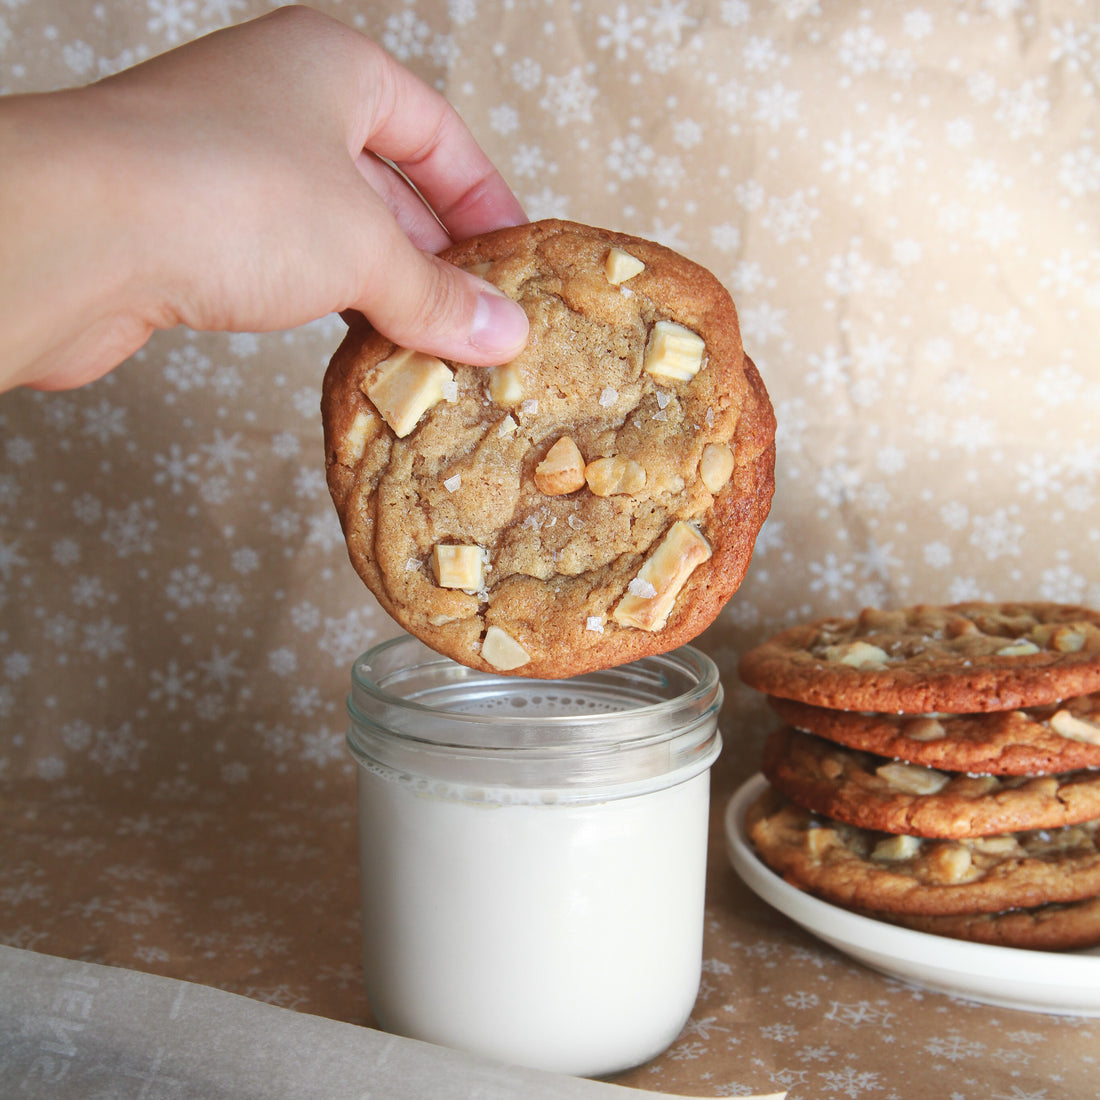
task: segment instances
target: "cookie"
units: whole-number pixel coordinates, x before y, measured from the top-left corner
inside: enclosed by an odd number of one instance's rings
[[[393,619],[432,648],[476,669],[534,677],[565,677],[674,648],[702,632],[741,583],[774,490],[774,414],[759,372],[743,352],[734,303],[708,271],[659,244],[571,222],[546,221],[490,233],[453,246],[443,257],[486,278],[523,306],[531,322],[528,347],[504,368],[478,368],[403,351],[355,317],[324,378],[322,405],[328,482],[355,569]]]
[[[1050,773],[1100,767],[1100,692],[1040,707],[965,715],[898,715],[841,711],[769,696],[769,703],[782,720],[790,725],[847,746],[933,768],[997,775],[1016,775]]]
[[[932,840],[874,832],[824,818],[792,803],[771,787],[749,807],[744,827],[764,863],[791,884],[838,905],[863,911],[932,915],[991,913],[1081,900],[1100,895],[1100,840],[1097,821],[1050,830],[1040,830],[958,840]]]
[[[990,945],[1031,950],[1060,951],[1079,950],[1100,945],[1100,896],[1063,904],[1048,904],[1033,908],[1017,909],[994,913],[939,916],[921,916],[867,912],[862,915],[896,924],[921,932]]]
[[[791,727],[779,727],[770,733],[763,749],[762,770],[773,786],[799,805],[842,822],[871,830],[933,838],[981,837],[1024,830],[1053,829],[1100,817],[1100,770],[1079,770],[1060,774],[1000,776],[941,771],[842,746]]]
[[[746,653],[740,663],[740,677],[750,686],[773,696],[843,710],[922,714],[930,712],[971,713],[1038,706],[1100,690],[1100,612],[1079,606],[1039,602],[973,602],[945,606],[919,605],[898,610],[865,609],[856,618],[829,618],[787,629]]]

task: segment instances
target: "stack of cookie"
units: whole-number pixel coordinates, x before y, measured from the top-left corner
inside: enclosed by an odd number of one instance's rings
[[[749,810],[745,827],[762,859],[789,882],[824,899],[878,919],[960,939],[1035,949],[1064,950],[1100,944],[1100,612],[1077,606],[1043,603],[969,603],[946,606],[917,606],[894,611],[864,610],[857,618],[823,620],[784,631],[745,655],[739,671],[744,682],[764,693],[785,724],[769,734],[762,768],[771,786]]]

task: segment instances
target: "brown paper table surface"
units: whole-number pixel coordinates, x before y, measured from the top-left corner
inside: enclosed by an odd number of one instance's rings
[[[773,395],[780,427],[776,501],[745,584],[699,644],[717,660],[726,682],[725,751],[716,769],[703,985],[691,1023],[665,1055],[619,1080],[649,1090],[719,1097],[785,1088],[796,1098],[1015,1100],[1094,1096],[1100,1022],[980,1006],[892,982],[845,958],[756,900],[728,867],[719,824],[726,799],[754,767],[767,720],[760,702],[735,682],[737,653],[789,621],[871,605],[1011,596],[1100,603],[1100,142],[1100,7],[1092,0],[921,0],[863,5],[815,0],[657,0],[651,3],[484,0],[333,0],[317,5],[361,28],[450,96],[534,216],[559,215],[657,237],[713,268],[737,299],[746,342]],[[333,318],[291,332],[257,336],[164,332],[112,376],[77,393],[0,396],[0,943],[187,980],[335,1020],[370,1023],[360,980],[352,766],[343,750],[343,702],[352,658],[395,630],[352,574],[324,484],[318,408],[320,377],[343,326]],[[14,92],[82,83],[273,5],[254,0],[0,0],[0,90]]]

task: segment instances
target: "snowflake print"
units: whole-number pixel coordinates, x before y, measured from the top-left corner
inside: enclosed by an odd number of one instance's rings
[[[639,135],[632,134],[624,138],[614,138],[610,144],[605,162],[609,170],[620,180],[627,181],[647,175],[655,157],[654,149],[645,143]]]
[[[867,1092],[881,1089],[880,1074],[868,1071],[859,1071],[849,1066],[838,1070],[820,1071],[818,1075],[827,1087],[847,1097],[856,1098]]]
[[[197,24],[194,17],[197,10],[196,0],[145,0],[151,14],[145,25],[152,34],[162,34],[169,43],[175,44],[193,36],[197,30]]]
[[[513,174],[518,178],[540,179],[547,171],[553,171],[548,166],[541,148],[537,145],[520,144],[512,156],[512,166]]]
[[[600,15],[596,22],[602,33],[596,39],[597,47],[605,50],[612,49],[617,60],[623,61],[631,49],[642,49],[645,41],[641,33],[646,27],[646,18],[642,16],[632,16],[627,4],[619,4],[613,16]]]
[[[577,66],[561,77],[548,76],[546,80],[545,93],[539,105],[553,117],[559,127],[579,122],[586,123],[592,120],[592,106],[598,94],[598,89],[587,82],[582,68]]]
[[[1050,103],[1046,96],[1046,83],[1044,79],[1026,81],[1017,88],[1001,90],[998,100],[998,105],[993,117],[1007,130],[1011,139],[1016,140],[1039,135],[1044,132],[1050,111]]]
[[[424,55],[425,45],[431,34],[431,27],[416,15],[410,8],[398,14],[387,16],[382,41],[387,50],[399,60],[405,62]]]
[[[853,75],[862,75],[879,69],[887,52],[887,45],[885,40],[868,26],[862,26],[858,28],[846,30],[841,36],[838,51],[838,57],[842,65]]]
[[[967,1061],[981,1055],[986,1050],[982,1043],[967,1039],[956,1032],[946,1036],[934,1037],[925,1044],[924,1049],[934,1057],[945,1058],[951,1062]]]
[[[853,563],[840,560],[834,553],[829,552],[822,562],[809,562],[808,567],[811,578],[809,585],[810,590],[823,592],[831,603],[838,603],[845,593],[852,590],[855,586],[853,575],[855,567]]]
[[[796,89],[788,87],[778,80],[767,87],[756,91],[754,95],[756,106],[753,118],[766,125],[773,131],[778,130],[784,124],[798,120],[802,93]]]
[[[811,236],[811,227],[818,215],[817,209],[810,204],[804,191],[798,190],[785,198],[773,197],[769,199],[766,212],[762,220],[762,225],[771,231],[780,244],[785,244],[793,240],[809,240]]]

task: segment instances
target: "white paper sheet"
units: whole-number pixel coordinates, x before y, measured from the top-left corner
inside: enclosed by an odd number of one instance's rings
[[[478,1057],[336,1021],[295,1012],[208,987],[123,969],[93,965],[0,945],[0,1095],[7,1100],[305,1100],[501,1100],[617,1100],[665,1095],[494,1063]]]

